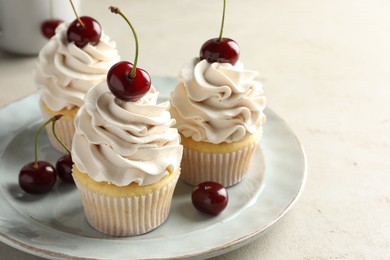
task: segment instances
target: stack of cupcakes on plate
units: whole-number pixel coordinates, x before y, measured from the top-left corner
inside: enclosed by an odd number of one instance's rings
[[[262,127],[265,120],[264,110],[266,101],[261,84],[257,79],[258,72],[246,70],[238,60],[239,50],[236,42],[228,38],[222,38],[222,30],[219,38],[209,40],[202,47],[200,57],[192,59],[181,68],[178,84],[171,94],[169,101],[157,104],[158,93],[152,84],[149,74],[144,70],[137,67],[138,53],[138,38],[132,25],[118,8],[110,7],[111,11],[122,16],[132,29],[136,44],[135,62],[120,62],[116,46],[103,32],[95,31],[92,37],[76,37],[81,25],[92,28],[97,22],[89,17],[76,19],[74,23],[60,25],[55,34],[40,53],[35,75],[36,81],[40,87],[42,112],[47,119],[58,113],[64,115],[57,126],[56,131],[60,138],[71,150],[73,163],[73,177],[79,191],[87,221],[95,229],[106,234],[117,236],[131,236],[143,234],[160,226],[168,217],[174,190],[180,175],[185,182],[195,186],[206,181],[216,182],[228,187],[237,184],[244,179],[255,150],[262,135]],[[49,140],[56,149],[63,150],[49,130]]]

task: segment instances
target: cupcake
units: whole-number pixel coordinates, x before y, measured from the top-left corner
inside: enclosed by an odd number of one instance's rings
[[[171,117],[169,110],[170,105],[169,101],[157,104],[158,93],[152,85],[146,95],[134,102],[127,102],[117,98],[110,91],[105,81],[87,91],[85,102],[78,112],[75,121],[76,130],[72,145],[73,175],[75,182],[80,193],[87,222],[95,229],[103,233],[115,236],[133,236],[143,234],[152,230],[164,223],[168,216],[174,189],[180,174],[180,162],[183,150],[177,129],[172,127],[175,122]]]
[[[117,62],[120,58],[116,49],[116,43],[110,39],[103,31],[99,42],[95,45],[89,43],[82,47],[77,47],[74,42],[68,42],[67,35],[67,30],[70,24],[64,23],[57,27],[56,33],[40,51],[37,64],[35,70],[35,81],[37,85],[41,96],[40,105],[44,119],[47,119],[56,114],[64,114],[63,118],[56,125],[56,131],[58,136],[67,147],[71,147],[72,140],[74,132],[74,118],[79,108],[83,103],[83,99],[86,92],[93,86],[106,79],[107,72],[112,65]],[[47,131],[50,142],[55,149],[59,151],[65,152],[64,148],[56,141],[52,133],[50,126],[48,126]]]
[[[176,120],[176,126],[181,136],[181,141],[184,148],[183,157],[181,165],[181,179],[189,184],[196,185],[205,181],[212,181],[220,183],[227,187],[234,185],[243,180],[258,143],[262,136],[262,126],[265,121],[265,116],[263,112],[266,102],[261,83],[257,80],[258,72],[246,70],[239,61],[234,64],[219,62],[210,62],[205,59],[193,58],[181,68],[178,78],[179,82],[170,97],[172,117]]]

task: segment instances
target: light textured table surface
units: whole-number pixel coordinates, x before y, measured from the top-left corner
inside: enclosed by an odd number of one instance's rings
[[[390,251],[390,72],[390,1],[386,0],[298,0],[294,1],[282,0],[229,0],[225,28],[225,35],[235,39],[241,46],[241,60],[247,68],[260,71],[263,78],[269,106],[287,121],[304,146],[308,162],[308,180],[302,196],[291,212],[276,225],[252,243],[232,252],[213,258],[217,260],[254,259],[390,259]],[[98,18],[107,34],[117,41],[122,58],[133,59],[133,39],[128,27],[121,20],[108,12],[108,4],[118,5],[130,16],[139,34],[141,49],[139,64],[153,75],[176,76],[181,64],[197,54],[201,45],[205,40],[218,35],[222,1],[154,0],[103,1],[85,0],[82,7],[83,13]],[[17,57],[0,52],[0,107],[26,96],[36,91],[32,78],[32,70],[37,57]],[[0,243],[0,259],[40,259],[4,245]]]

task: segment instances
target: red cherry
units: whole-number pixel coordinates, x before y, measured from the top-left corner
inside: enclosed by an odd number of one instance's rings
[[[52,20],[47,20],[42,23],[41,26],[41,31],[44,36],[48,39],[55,35],[55,31],[59,24],[60,24],[64,21],[63,20],[57,19],[50,19]]]
[[[35,194],[40,194],[45,193],[51,190],[54,185],[56,181],[56,171],[54,167],[49,163],[45,161],[38,161],[36,162],[31,162],[22,167],[20,171],[18,181],[19,179],[19,185],[22,189],[28,193]]]
[[[214,182],[204,182],[194,187],[192,194],[192,202],[195,208],[200,211],[207,214],[213,215],[217,215],[225,209],[228,203],[228,193],[224,186],[218,183]]]
[[[206,59],[210,63],[218,62],[219,63],[229,63],[235,65],[239,58],[239,47],[237,43],[233,40],[229,38],[223,38],[223,33],[225,16],[226,4],[226,0],[224,0],[223,5],[222,21],[220,29],[220,33],[218,38],[214,38],[207,41],[202,45],[200,52],[200,60]]]
[[[124,101],[136,101],[146,94],[149,90],[151,85],[151,80],[149,75],[144,69],[137,68],[138,54],[138,40],[137,35],[132,25],[125,15],[116,7],[110,6],[110,10],[112,13],[119,14],[128,24],[131,29],[135,39],[135,56],[134,63],[123,61],[117,63],[111,67],[107,75],[107,83],[110,90],[116,97]]]
[[[56,115],[46,121],[36,132],[34,145],[35,151],[35,160],[23,166],[19,173],[19,177],[18,178],[19,182],[19,186],[25,191],[29,193],[36,194],[45,193],[49,191],[54,185],[56,181],[57,174],[55,168],[49,163],[45,161],[38,161],[38,142],[39,136],[44,127],[50,123],[52,123],[53,130],[56,121],[60,119],[63,115]]]
[[[74,183],[72,172],[73,163],[72,159],[71,152],[67,146],[63,143],[57,135],[55,128],[55,123],[53,123],[52,126],[52,132],[54,136],[57,141],[67,152],[67,154],[62,156],[57,160],[56,165],[56,170],[59,178],[64,181],[70,183]]]
[[[67,38],[69,43],[74,42],[77,47],[81,48],[89,43],[94,46],[99,44],[102,31],[100,24],[94,18],[87,16],[83,16],[78,19],[74,20],[69,26],[67,32]]]
[[[210,63],[216,62],[221,63],[229,63],[233,65],[238,61],[239,57],[239,47],[237,43],[233,40],[229,38],[222,38],[222,41],[219,40],[219,38],[214,38],[205,42],[202,46],[200,52],[200,60],[206,59]]]
[[[125,61],[121,61],[112,66],[108,72],[107,77],[107,83],[110,90],[116,97],[122,100],[127,101],[135,101],[142,97],[149,91],[151,84],[151,80],[149,74],[144,70],[136,67],[135,77],[131,77],[131,72],[133,68],[133,64]]]
[[[59,178],[65,182],[70,183],[74,183],[74,180],[72,175],[72,171],[73,163],[72,158],[70,154],[66,154],[58,159],[56,163],[56,171],[58,175]]]

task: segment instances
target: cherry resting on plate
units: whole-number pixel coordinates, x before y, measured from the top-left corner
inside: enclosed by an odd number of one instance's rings
[[[19,174],[19,185],[22,189],[28,193],[35,194],[40,194],[45,193],[50,191],[54,185],[56,181],[56,171],[54,167],[49,162],[43,161],[39,161],[35,162],[31,162],[25,165],[21,170]]]
[[[48,39],[55,35],[55,31],[59,24],[60,24],[64,21],[63,20],[57,19],[51,19],[43,22],[41,26],[41,31],[44,36]]]
[[[72,172],[73,163],[72,158],[70,154],[66,154],[58,159],[56,163],[56,169],[58,177],[63,181],[69,183],[74,183]]]
[[[223,33],[226,5],[226,0],[224,0],[223,9],[222,21],[220,30],[220,34],[218,38],[213,38],[205,42],[202,46],[200,52],[200,60],[206,59],[210,63],[216,62],[221,63],[229,63],[235,65],[239,58],[239,47],[237,43],[233,40],[229,38],[222,38]]]
[[[67,38],[68,42],[74,42],[77,47],[81,48],[89,43],[95,47],[100,41],[102,30],[100,25],[93,17],[85,16],[79,17],[76,11],[72,1],[70,0],[73,10],[77,18],[70,24],[67,30]]]
[[[72,172],[73,163],[72,159],[71,152],[67,146],[59,139],[56,133],[54,124],[52,124],[52,131],[54,136],[57,141],[67,152],[68,153],[60,157],[57,161],[55,166],[58,177],[63,181],[69,183],[74,183]]]
[[[61,115],[56,115],[45,122],[38,130],[35,137],[35,142],[34,146],[35,150],[35,160],[23,166],[19,173],[18,179],[19,185],[22,189],[28,193],[37,194],[45,193],[51,190],[54,185],[56,181],[57,176],[55,168],[49,162],[43,161],[38,161],[38,139],[40,134],[42,130],[47,124],[51,123],[54,125],[55,120],[56,121],[63,116]]]
[[[149,90],[151,85],[151,80],[149,75],[144,69],[137,68],[138,54],[138,40],[137,35],[132,25],[125,15],[116,7],[110,6],[111,12],[121,15],[126,21],[130,27],[133,33],[135,40],[135,48],[136,46],[134,64],[126,61],[122,61],[115,64],[111,67],[107,75],[107,83],[110,90],[116,97],[124,101],[129,101],[133,102],[136,101],[146,94]]]
[[[192,194],[192,202],[195,208],[200,211],[207,214],[213,215],[217,215],[225,209],[228,203],[228,194],[226,188],[222,185],[218,183],[209,181],[201,183],[194,188]]]

